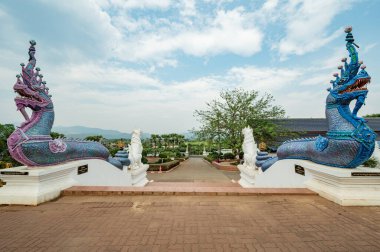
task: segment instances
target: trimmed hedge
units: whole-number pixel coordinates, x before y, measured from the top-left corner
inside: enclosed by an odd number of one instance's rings
[[[371,158],[364,162],[363,165],[365,167],[376,168],[378,164],[378,162],[376,158],[371,157]]]
[[[177,160],[181,162],[182,162],[188,159],[188,157],[184,157],[182,158],[178,158],[174,159]]]
[[[235,159],[235,155],[232,153],[226,153],[223,155],[224,159]]]
[[[215,160],[214,158],[210,156],[207,156],[202,158],[206,159],[205,160],[211,163]]]
[[[149,164],[149,168],[148,171],[159,171],[161,165],[161,171],[167,171],[176,166],[180,164],[180,161],[178,160],[174,160],[169,162],[158,164]]]

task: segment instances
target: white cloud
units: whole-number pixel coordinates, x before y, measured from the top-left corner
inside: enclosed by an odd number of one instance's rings
[[[271,11],[275,9],[278,6],[278,2],[280,1],[276,0],[268,0],[263,4],[262,11]]]
[[[68,65],[55,69],[55,71],[50,73],[58,77],[63,78],[66,82],[82,84],[88,84],[95,85],[95,88],[100,87],[101,89],[108,88],[153,88],[160,87],[161,85],[158,80],[150,77],[139,71],[107,64],[103,64],[99,63],[90,63],[78,65]],[[60,75],[63,71],[64,76]]]
[[[112,128],[127,132],[136,127],[141,128],[146,132],[182,132],[192,128],[197,124],[193,115],[194,109],[203,109],[208,101],[217,97],[221,89],[240,87],[258,90],[262,93],[271,93],[275,95],[289,89],[293,89],[296,84],[295,79],[303,74],[301,70],[285,69],[271,69],[263,67],[249,66],[238,68],[234,67],[227,71],[225,75],[211,75],[185,81],[162,83],[146,74],[130,69],[126,69],[116,65],[108,66],[103,69],[92,64],[85,66],[68,66],[50,71],[47,81],[54,100],[56,111],[56,125],[84,125],[105,128]],[[153,85],[154,88],[145,88]],[[62,71],[66,73],[62,76]]]
[[[367,54],[369,52],[374,48],[378,46],[378,43],[376,42],[377,43],[373,43],[366,45],[362,51],[363,54]]]
[[[167,56],[179,51],[191,55],[200,57],[205,56],[211,56],[223,53],[231,53],[243,56],[250,56],[260,51],[263,37],[262,32],[256,27],[247,22],[243,9],[239,8],[229,11],[218,11],[214,19],[211,20],[210,24],[204,27],[188,28],[181,26],[177,29],[167,31],[163,29],[151,33],[143,34],[137,37],[131,38],[131,41],[126,42],[120,50],[120,54],[126,55],[125,60],[132,60],[165,59]]]
[[[333,78],[329,78],[329,74],[325,72],[315,75],[312,75],[309,77],[301,81],[300,80],[300,85],[308,86],[317,85],[321,86],[321,88],[326,87],[326,88],[329,87],[330,83],[329,81]],[[322,86],[323,85],[325,86]]]
[[[329,70],[334,72],[338,71],[337,68],[340,65],[342,65],[341,59],[345,57],[348,58],[348,53],[346,49],[342,46],[340,47],[334,48],[332,53],[325,59],[322,59],[320,66],[323,69],[329,69]]]
[[[193,110],[204,108],[206,102],[217,97],[221,89],[240,87],[257,90],[274,95],[277,104],[282,105],[290,116],[322,117],[329,78],[347,52],[342,47],[338,48],[326,59],[305,67],[294,67],[290,64],[283,67],[275,61],[271,67],[265,62],[257,61],[233,62],[228,69],[213,66],[219,74],[213,73],[210,67],[207,73],[197,72],[197,78],[191,76],[185,81],[164,80],[157,77],[164,66],[181,67],[182,54],[203,58],[199,62],[206,62],[211,56],[233,54],[245,57],[254,55],[262,50],[265,39],[283,35],[276,29],[285,27],[285,37],[277,39],[277,49],[284,58],[294,54],[300,55],[316,50],[335,38],[337,27],[330,29],[332,20],[346,5],[342,6],[339,1],[288,1],[267,0],[257,9],[251,11],[248,3],[245,8],[229,1],[206,1],[202,2],[188,1],[117,1],[109,0],[56,2],[41,0],[60,19],[71,29],[56,35],[61,37],[38,38],[37,57],[49,86],[56,108],[56,125],[82,125],[121,130],[127,132],[135,128],[141,128],[146,132],[182,132],[196,126]],[[0,53],[2,60],[0,64],[0,76],[4,76],[0,83],[0,104],[3,122],[13,122],[22,118],[14,109],[12,86],[15,80],[14,75],[19,71],[18,63],[26,59],[27,41],[36,34],[43,34],[20,27],[8,14],[0,8],[1,34],[6,34],[7,40],[2,39]],[[377,44],[368,44],[363,51],[370,51]],[[274,34],[270,34],[270,25],[275,25]],[[204,9],[204,2],[214,4]],[[374,92],[369,98],[379,93],[374,85]],[[253,62],[258,65],[244,65]],[[171,73],[163,72],[164,77]],[[373,112],[377,106],[371,106]],[[234,61],[239,57],[231,57]],[[280,21],[286,21],[284,26]]]
[[[273,46],[278,50],[282,58],[283,59],[292,54],[301,55],[318,49],[328,43],[342,34],[342,28],[340,27],[331,32],[327,29],[334,17],[351,6],[350,1],[336,0],[321,1],[307,0],[294,0],[288,2],[284,8],[284,15],[283,19],[286,23],[286,29],[285,27],[286,36],[280,40],[279,44]]]
[[[325,100],[328,93],[325,89],[319,87],[313,90],[289,90],[289,92],[284,92],[280,95],[276,95],[275,97],[278,104],[282,105],[286,112],[287,112],[287,116],[294,118],[324,118],[325,108]]]
[[[184,16],[195,16],[197,13],[196,8],[196,4],[195,0],[182,0],[180,7],[180,14]]]
[[[279,89],[283,88],[285,86],[291,86],[302,74],[300,70],[281,68],[269,68],[263,67],[250,66],[246,67],[235,67],[231,69],[228,73],[228,78],[234,80],[238,80],[239,85],[245,88],[252,88],[258,90],[265,90],[269,92]]]
[[[128,9],[165,9],[169,8],[171,4],[171,0],[161,0],[157,1],[147,0],[109,0],[109,4],[107,4],[103,3],[103,6],[107,6],[108,7],[112,6],[117,8]]]

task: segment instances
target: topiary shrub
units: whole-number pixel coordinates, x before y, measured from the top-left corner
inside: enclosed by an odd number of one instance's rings
[[[160,153],[159,156],[161,158],[168,158],[168,157],[167,153],[163,152],[164,153]]]
[[[371,158],[364,162],[363,165],[363,166],[373,168],[377,167],[378,163],[378,160],[376,158],[372,157]]]
[[[169,158],[162,158],[158,160],[154,163],[156,164],[159,164],[168,162],[173,161]]]
[[[111,156],[115,156],[115,154],[120,150],[117,146],[117,148],[110,148],[109,151]]]
[[[236,156],[232,153],[226,153],[223,155],[224,159],[234,159],[235,157]]]
[[[148,163],[148,159],[147,158],[143,156],[141,160],[143,164],[147,164]]]
[[[217,152],[213,152],[209,154],[208,157],[212,158],[214,160],[218,159],[218,155],[219,156]],[[221,154],[220,157],[221,159],[223,156],[223,154]]]

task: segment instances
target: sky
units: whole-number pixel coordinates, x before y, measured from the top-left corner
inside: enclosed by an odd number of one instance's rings
[[[36,49],[37,66],[41,68],[55,106],[55,126],[72,126],[77,125],[130,132],[137,128],[150,133],[185,132],[200,125],[193,114],[196,109],[206,109],[206,102],[218,97],[219,91],[237,87],[274,95],[274,104],[283,106],[289,118],[324,118],[324,104],[332,74],[336,72],[341,58],[346,56],[344,26],[352,25],[355,42],[360,46],[359,55],[372,79],[366,104],[358,114],[380,113],[380,68],[376,59],[380,57],[380,34],[378,26],[380,22],[380,0],[288,0],[245,1],[211,0],[196,1],[190,0],[69,0],[61,1],[39,0],[0,0],[0,123],[21,123],[23,118],[16,108],[13,100],[15,96],[12,87],[16,80],[15,75],[21,71],[19,64],[28,60],[29,40],[33,39],[37,42]]]

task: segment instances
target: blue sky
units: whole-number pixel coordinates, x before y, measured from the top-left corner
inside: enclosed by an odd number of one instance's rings
[[[272,94],[276,99],[275,103],[284,106],[288,117],[324,117],[324,102],[331,77],[342,57],[346,57],[344,27],[352,24],[355,40],[360,45],[359,54],[372,78],[366,105],[359,114],[380,113],[380,69],[376,59],[380,57],[379,46],[380,1],[348,0],[231,1],[225,0],[182,1],[114,0],[89,1],[75,0],[60,1],[38,0],[29,1],[13,0],[1,0],[0,5],[0,123],[21,123],[21,114],[16,111],[12,86],[20,69],[18,64],[27,60],[28,40],[33,39],[37,41],[37,65],[41,68],[53,96],[56,112],[55,125],[66,126],[79,125],[131,132],[135,127],[153,133],[183,132],[197,126],[193,113],[195,109],[203,109],[207,101],[217,97],[221,89],[240,87]]]

